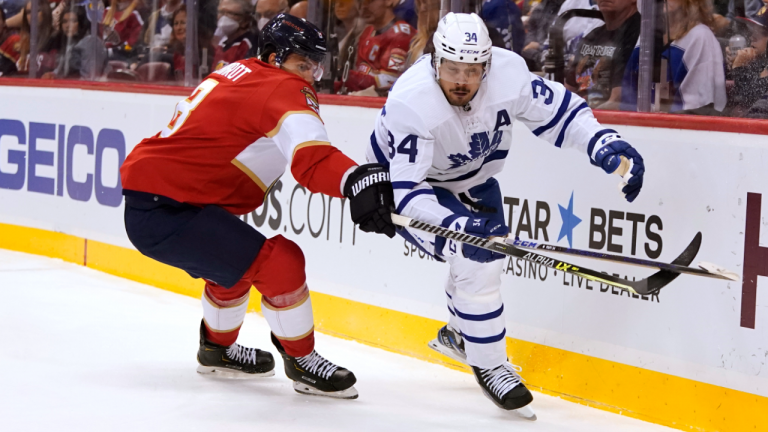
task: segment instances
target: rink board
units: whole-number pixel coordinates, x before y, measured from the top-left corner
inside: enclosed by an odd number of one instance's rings
[[[523,367],[530,386],[582,403],[685,430],[757,430],[768,428],[768,372],[762,368],[768,356],[768,289],[758,283],[756,293],[746,284],[682,276],[657,296],[642,298],[515,260],[507,262],[502,276],[510,359]],[[645,187],[635,204],[624,203],[616,188],[616,179],[591,166],[585,155],[550,147],[517,123],[505,171],[500,177],[510,229],[522,238],[569,246],[563,220],[581,219],[571,233],[572,247],[670,261],[701,231],[704,239],[697,260],[713,261],[741,274],[746,263],[752,274],[768,273],[761,261],[765,204],[760,198],[768,184],[763,158],[768,156],[761,135],[632,126],[613,126],[642,152],[648,169]],[[0,86],[0,247],[56,257],[188,295],[199,296],[203,285],[178,271],[150,261],[133,250],[124,233],[117,167],[137,142],[163,128],[180,97],[90,90]],[[448,268],[419,254],[398,238],[392,240],[355,231],[344,201],[307,193],[287,173],[273,188],[267,204],[246,218],[268,236],[281,234],[298,242],[304,249],[318,330],[458,368],[427,349],[425,343],[447,318],[442,288]],[[377,109],[325,105],[320,110],[334,144],[361,163]],[[574,263],[631,277],[645,277],[650,271],[572,258]],[[259,309],[255,295],[251,309]]]

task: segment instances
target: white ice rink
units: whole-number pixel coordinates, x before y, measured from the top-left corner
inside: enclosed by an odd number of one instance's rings
[[[238,342],[268,350],[277,358],[277,373],[275,377],[252,380],[223,380],[197,374],[195,358],[201,312],[200,301],[57,260],[0,250],[0,316],[2,323],[0,363],[0,430],[9,431],[292,431],[452,431],[631,432],[672,431],[667,428],[571,403],[535,392],[533,404],[539,419],[533,423],[495,407],[481,392],[471,375],[367,346],[318,334],[316,347],[322,355],[356,372],[360,399],[349,401],[297,395],[282,372],[282,362],[269,341],[268,325],[258,314],[248,314]]]

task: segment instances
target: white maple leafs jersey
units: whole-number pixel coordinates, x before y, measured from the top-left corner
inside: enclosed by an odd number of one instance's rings
[[[368,161],[388,164],[398,213],[430,223],[440,225],[454,214],[439,204],[431,187],[445,188],[456,194],[483,183],[503,169],[512,143],[512,122],[520,120],[538,137],[558,147],[572,147],[586,154],[602,135],[615,132],[601,126],[584,100],[564,88],[561,84],[545,80],[529,72],[523,59],[513,52],[493,47],[492,52],[492,67],[467,109],[450,105],[435,79],[429,55],[423,56],[397,80],[378,118],[366,154]]]

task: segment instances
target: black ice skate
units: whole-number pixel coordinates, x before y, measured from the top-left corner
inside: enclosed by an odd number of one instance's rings
[[[476,367],[472,367],[476,380],[480,385],[486,397],[490,399],[499,407],[506,410],[514,410],[523,417],[530,420],[536,420],[536,416],[529,404],[533,401],[533,397],[529,390],[522,384],[521,379],[514,368],[508,361],[493,369],[483,369]]]
[[[301,357],[293,357],[287,354],[278,339],[272,334],[272,341],[284,360],[285,372],[288,378],[294,381],[293,387],[296,392],[309,395],[316,395],[347,399],[354,399],[358,398],[358,392],[353,386],[356,382],[356,378],[352,372],[342,367],[336,365],[321,356],[314,350],[309,355]]]
[[[429,347],[436,351],[461,363],[467,364],[466,355],[464,348],[464,341],[460,333],[452,328],[450,325],[444,325],[438,332],[437,338],[429,342]]]
[[[197,357],[199,365],[196,372],[203,374],[215,374],[222,377],[243,379],[274,376],[275,362],[271,353],[257,349],[244,347],[236,343],[228,347],[215,344],[206,340],[204,336],[204,323],[201,323],[200,336],[200,345]]]

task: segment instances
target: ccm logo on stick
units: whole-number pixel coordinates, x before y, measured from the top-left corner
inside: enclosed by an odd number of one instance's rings
[[[22,121],[0,118],[0,161],[8,161],[0,164],[0,189],[21,190],[26,185],[26,190],[50,195],[63,196],[65,188],[70,199],[88,202],[94,191],[99,204],[117,208],[122,203],[122,191],[119,170],[126,156],[125,138],[121,131],[113,129],[101,129],[96,136],[89,127],[76,125],[68,128],[64,125],[30,122],[27,129]]]

